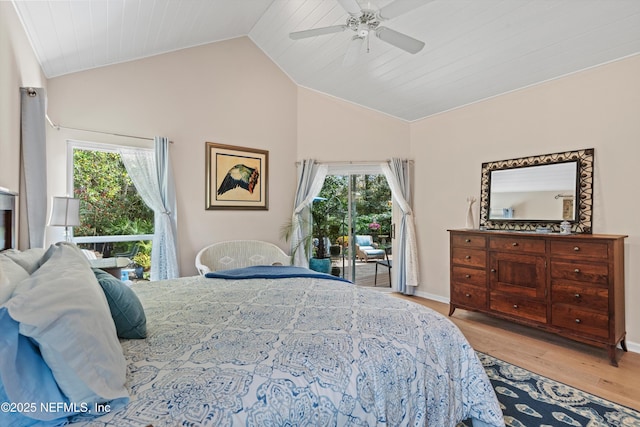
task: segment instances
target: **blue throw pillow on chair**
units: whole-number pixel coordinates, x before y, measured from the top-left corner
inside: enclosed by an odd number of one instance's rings
[[[356,235],[355,238],[356,240],[356,244],[360,246],[372,246],[373,243],[370,235]]]

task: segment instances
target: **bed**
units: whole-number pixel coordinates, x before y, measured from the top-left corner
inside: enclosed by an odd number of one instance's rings
[[[144,309],[146,324],[146,339],[119,339],[125,363],[126,397],[116,396],[111,407],[102,406],[102,414],[88,411],[68,415],[71,425],[102,426],[280,426],[284,425],[311,426],[406,426],[456,426],[461,420],[472,419],[474,426],[504,426],[502,414],[493,389],[474,351],[460,332],[446,317],[418,304],[351,284],[328,275],[317,275],[305,269],[301,278],[294,267],[268,266],[231,271],[231,278],[190,277],[173,280],[133,284],[132,289]]]

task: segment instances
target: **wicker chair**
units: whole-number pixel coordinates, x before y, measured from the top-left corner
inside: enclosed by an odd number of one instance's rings
[[[385,259],[385,252],[383,249],[379,249],[375,243],[374,243],[371,235],[356,235],[355,238],[356,253],[358,258],[366,262],[367,262],[371,259]]]
[[[291,265],[292,260],[290,256],[286,254],[277,246],[271,243],[255,240],[237,240],[214,243],[200,250],[196,256],[195,265],[200,275],[203,275],[211,271],[219,271],[258,265]]]

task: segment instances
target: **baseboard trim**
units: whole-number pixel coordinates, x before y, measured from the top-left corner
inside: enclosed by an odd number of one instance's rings
[[[627,341],[626,344],[629,352],[640,353],[640,343],[631,342]]]
[[[424,292],[418,292],[414,295],[426,299],[432,300],[446,304],[449,304],[449,298],[445,298],[437,295]],[[629,352],[640,353],[640,343],[632,342],[627,340],[626,342],[627,348]]]

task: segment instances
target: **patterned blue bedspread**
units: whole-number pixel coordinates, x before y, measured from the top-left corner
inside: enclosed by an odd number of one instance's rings
[[[76,417],[74,424],[97,426],[241,426],[455,426],[461,419],[474,418],[487,425],[504,426],[502,414],[493,389],[474,351],[456,327],[445,317],[423,306],[379,292],[345,283],[313,278],[226,280],[195,277],[133,285],[146,310],[148,339],[121,341],[128,364],[128,384],[132,399],[127,406],[96,419]]]

